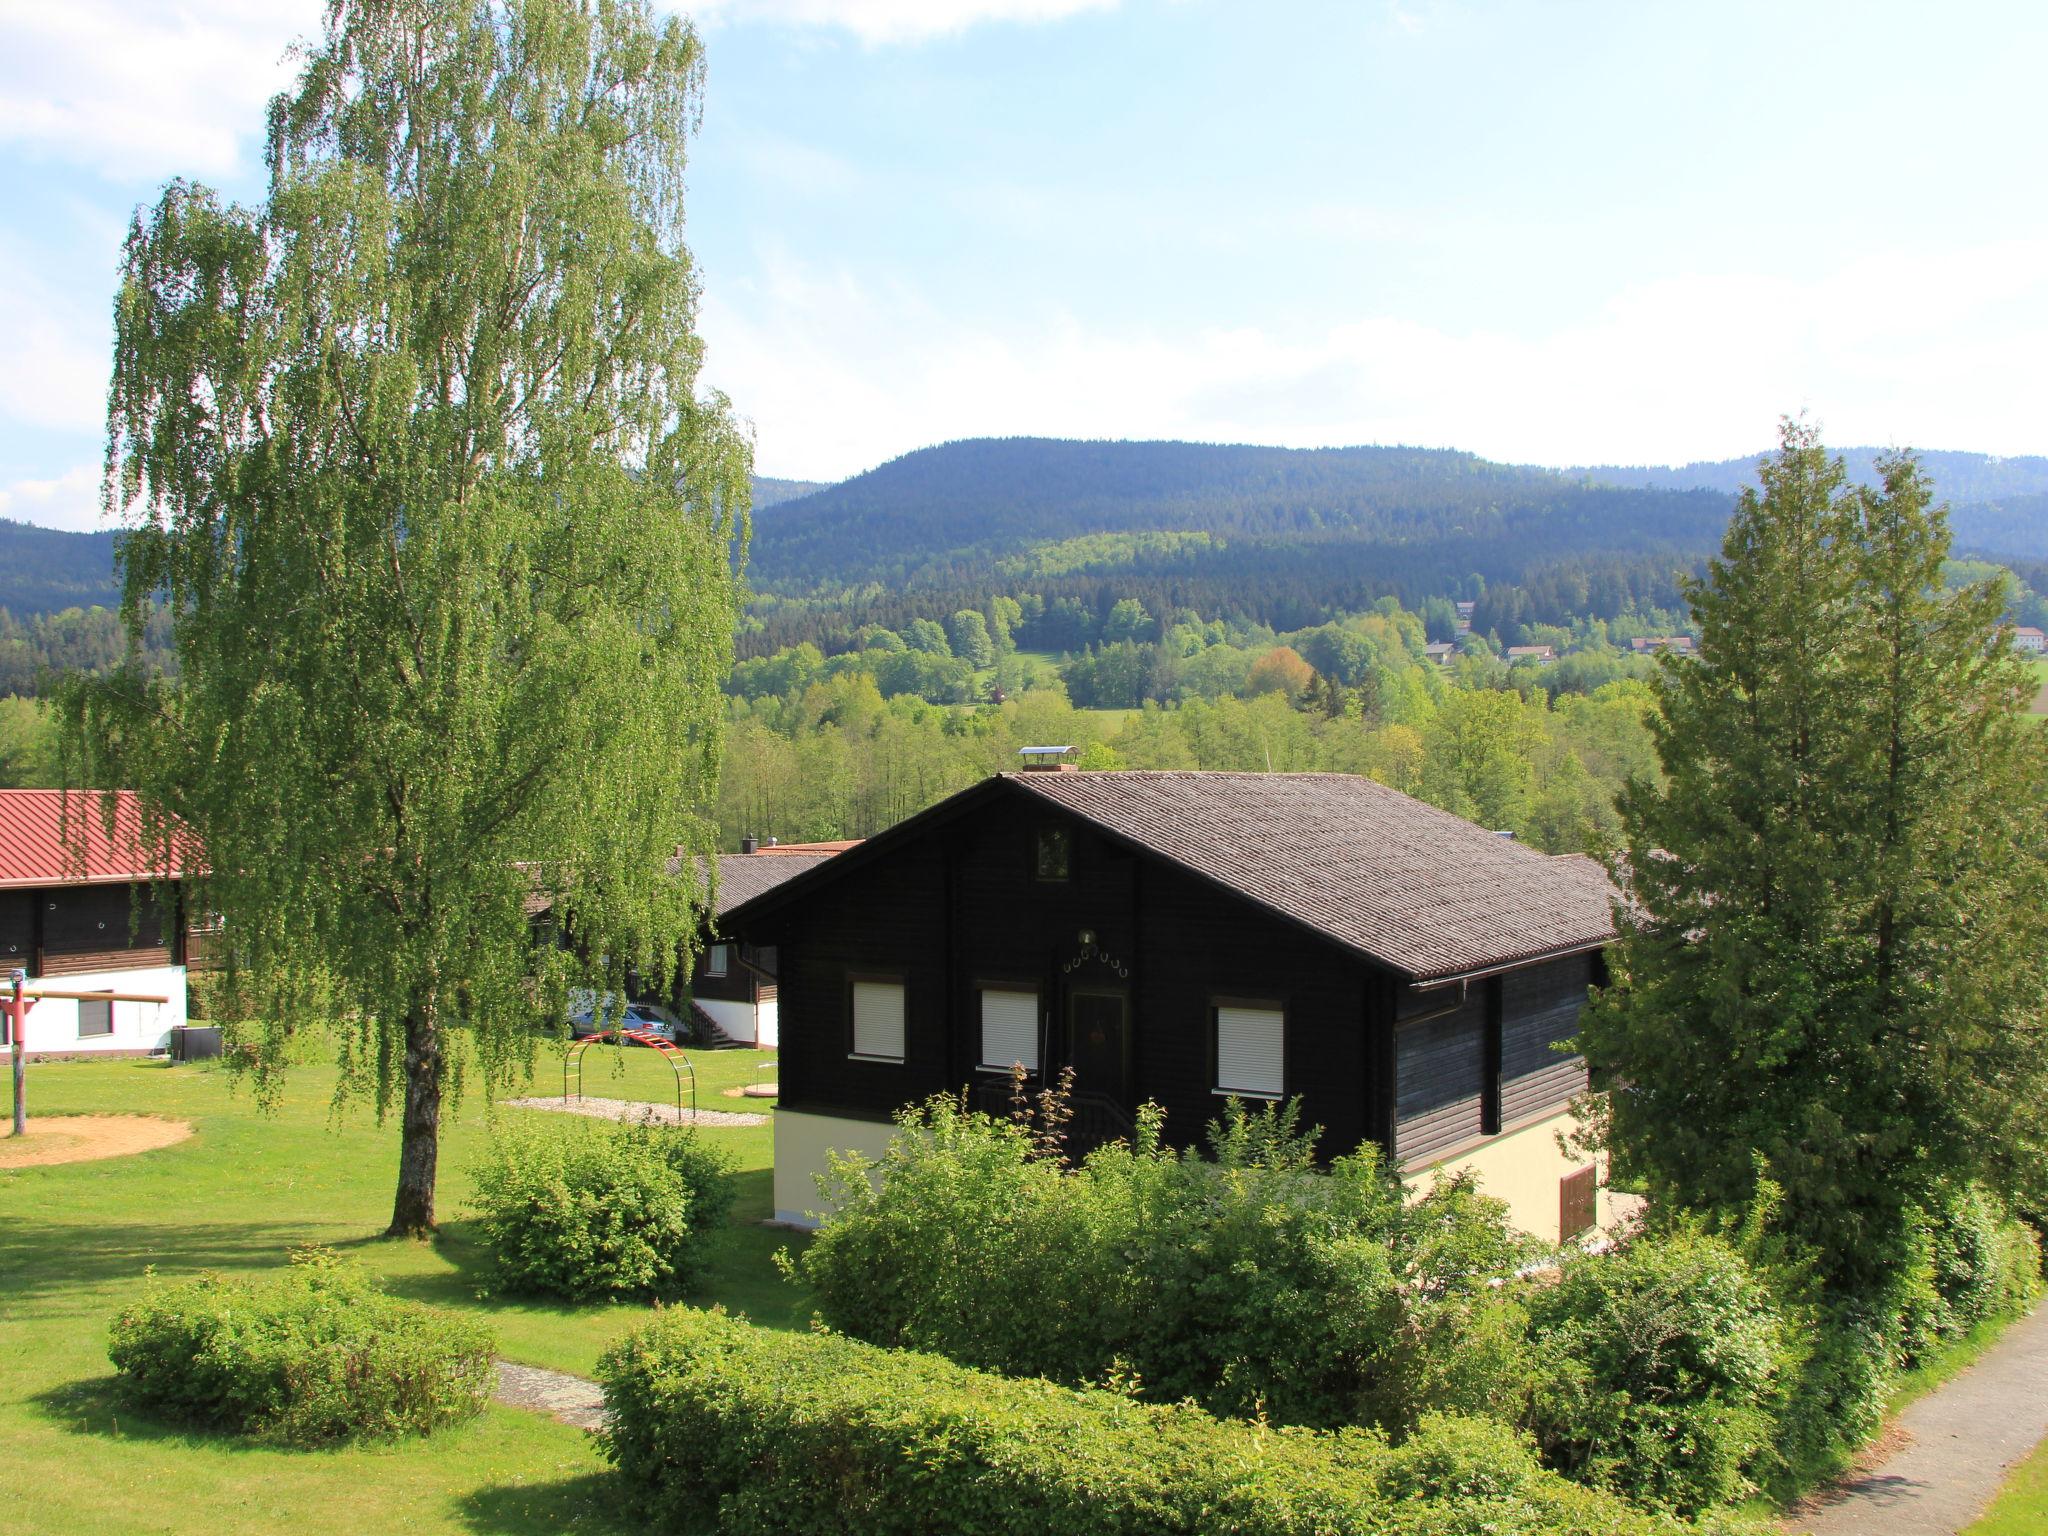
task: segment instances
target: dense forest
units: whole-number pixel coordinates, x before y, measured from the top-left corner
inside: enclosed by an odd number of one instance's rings
[[[762,510],[748,572],[756,594],[741,654],[760,657],[806,640],[829,652],[850,648],[867,626],[899,630],[912,618],[981,604],[992,589],[1083,609],[1100,624],[1119,600],[1133,597],[1157,614],[1189,609],[1218,620],[1294,629],[1363,610],[1385,597],[1415,609],[1432,596],[1475,599],[1501,591],[1507,624],[1557,624],[1676,607],[1680,583],[1717,543],[1749,461],[1674,469],[1557,471],[1497,464],[1461,452],[1402,448],[1290,449],[1162,442],[1086,442],[1022,438],[961,441],[912,453],[838,485]],[[2048,558],[2048,462],[1938,452],[1927,457],[1938,487],[1978,499],[1956,509],[1959,549]],[[1026,637],[1026,646],[1062,647],[1058,639]]]

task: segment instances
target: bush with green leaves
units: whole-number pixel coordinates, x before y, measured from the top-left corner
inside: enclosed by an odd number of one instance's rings
[[[1320,1431],[1217,1418],[1190,1404],[1144,1404],[1121,1392],[988,1375],[931,1355],[878,1348],[837,1334],[768,1332],[721,1313],[677,1309],[608,1350],[598,1369],[609,1415],[599,1440],[641,1514],[666,1528],[744,1536],[836,1536],[843,1531],[899,1536],[945,1531],[970,1536],[1131,1536],[1231,1532],[1246,1536],[1669,1536],[1689,1529],[1746,1530],[1734,1522],[1696,1529],[1566,1481],[1540,1468],[1526,1439],[1501,1424],[1431,1416],[1396,1448],[1377,1430]]]
[[[1787,1345],[1785,1327],[1768,1288],[1731,1243],[1703,1232],[1680,1229],[1633,1241],[1617,1249],[1567,1258],[1554,1284],[1534,1288],[1528,1303],[1537,1364],[1531,1422],[1547,1463],[1583,1481],[1687,1513],[1729,1502],[1749,1491],[1748,1471],[1770,1438]]]
[[[1480,1196],[1470,1179],[1449,1179],[1412,1202],[1369,1145],[1319,1171],[1291,1106],[1248,1113],[1233,1102],[1211,1130],[1207,1156],[1166,1147],[1156,1111],[1143,1113],[1134,1141],[1097,1149],[1077,1168],[1065,1168],[1025,1126],[971,1113],[944,1096],[903,1115],[906,1129],[872,1170],[860,1159],[836,1163],[822,1193],[837,1209],[798,1264],[828,1325],[873,1343],[931,1351],[969,1366],[1072,1383],[1118,1378],[1153,1400],[1191,1399],[1213,1411],[1315,1426],[1371,1422],[1399,1431],[1432,1406],[1465,1406],[1511,1396],[1522,1366],[1513,1348],[1458,1360],[1457,1331],[1432,1323],[1465,1310],[1524,1259],[1528,1247],[1508,1229],[1503,1203]]]
[[[142,1300],[124,1309],[112,1323],[110,1357],[140,1403],[168,1415],[279,1444],[313,1446],[348,1440],[422,1434],[472,1417],[483,1409],[492,1389],[495,1342],[487,1327],[470,1318],[389,1297],[358,1268],[323,1250],[299,1250],[283,1274],[255,1279],[212,1274],[172,1285],[152,1275]]]
[[[692,1132],[645,1121],[624,1123],[565,1117],[553,1123],[503,1127],[472,1167],[473,1205],[500,1289],[580,1300],[626,1295],[673,1299],[699,1282],[706,1262],[706,1234],[725,1220],[734,1197],[728,1156]]]
[[[1910,1248],[1900,1289],[1898,1354],[1905,1365],[1917,1363],[1933,1350],[1986,1321],[2017,1315],[2039,1292],[2041,1273],[2040,1237],[1981,1186],[1969,1185],[1946,1191],[1919,1212],[1909,1234]]]

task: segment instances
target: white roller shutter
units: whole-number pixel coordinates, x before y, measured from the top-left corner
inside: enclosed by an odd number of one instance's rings
[[[1284,1014],[1278,1009],[1220,1005],[1215,1011],[1216,1025],[1217,1092],[1278,1099],[1284,1092]]]
[[[981,1064],[987,1068],[1006,1071],[1019,1062],[1031,1073],[1039,1070],[1038,1047],[1039,998],[1035,992],[984,990],[981,994]]]
[[[901,983],[857,982],[853,984],[854,1041],[853,1053],[858,1056],[903,1060],[904,1053],[904,989]]]

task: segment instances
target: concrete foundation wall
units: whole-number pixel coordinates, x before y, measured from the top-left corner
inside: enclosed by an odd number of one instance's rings
[[[777,1221],[805,1228],[815,1228],[826,1211],[814,1177],[827,1169],[827,1152],[856,1153],[878,1159],[899,1130],[893,1123],[851,1119],[785,1109],[775,1114],[774,1214]]]
[[[1479,1146],[1403,1175],[1408,1187],[1417,1196],[1425,1193],[1438,1175],[1469,1168],[1478,1175],[1480,1191],[1508,1202],[1510,1219],[1517,1228],[1549,1243],[1559,1241],[1562,1179],[1585,1168],[1593,1160],[1565,1154],[1557,1145],[1560,1131],[1568,1138],[1580,1127],[1574,1116],[1564,1113],[1521,1127]],[[1611,1195],[1602,1181],[1597,1198],[1596,1220],[1603,1230],[1614,1223],[1632,1197]]]

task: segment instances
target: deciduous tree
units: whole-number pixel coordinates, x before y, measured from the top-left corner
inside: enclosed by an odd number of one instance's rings
[[[270,110],[268,198],[246,209],[182,181],[135,219],[123,259],[109,415],[106,500],[130,522],[121,557],[126,623],[138,635],[155,594],[169,604],[178,678],[128,670],[68,694],[69,738],[92,782],[136,785],[160,835],[175,816],[205,848],[194,901],[223,915],[234,978],[261,1004],[265,1072],[282,1059],[278,1038],[315,1007],[338,1013],[343,1088],[402,1116],[394,1234],[431,1229],[443,1095],[467,1081],[501,1085],[529,1061],[537,1025],[558,1024],[571,971],[616,986],[629,964],[661,977],[693,933],[699,893],[663,870],[678,849],[707,849],[735,612],[734,555],[746,532],[750,445],[721,398],[698,393],[697,281],[682,236],[685,143],[699,112],[703,56],[692,28],[630,0],[333,0],[295,87]],[[535,950],[525,908],[537,885],[578,947]]]

